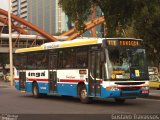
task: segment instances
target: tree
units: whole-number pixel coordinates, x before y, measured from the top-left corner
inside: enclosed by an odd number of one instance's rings
[[[130,22],[135,9],[135,5],[137,1],[138,0],[60,0],[59,4],[62,8],[63,10],[75,24],[77,29],[80,29],[78,30],[85,28],[84,23],[87,19],[90,14],[92,13],[91,8],[93,4],[99,6],[101,9],[105,17],[105,20],[108,28],[108,32],[107,32],[109,37],[117,36],[116,31],[119,27],[120,26],[126,27],[125,26],[128,22],[129,20]]]
[[[160,43],[160,10],[160,0],[154,0],[152,1],[146,0],[143,1],[144,6],[142,10],[136,15],[136,18],[134,22],[134,30],[136,35],[140,38],[144,39],[146,48],[147,48],[148,52],[148,56],[150,59],[151,64],[157,66],[160,62]]]
[[[80,30],[84,29],[85,25],[84,27],[84,21],[86,21],[88,17],[89,14],[90,16],[91,1],[89,0],[59,0],[59,4],[62,8],[63,12],[64,11],[71,21],[75,23],[75,27],[79,30]]]
[[[124,27],[129,23],[130,23],[132,17],[135,9],[135,1],[133,0],[92,0],[92,2],[95,2],[101,9],[104,15],[105,19],[108,29],[108,35],[106,36],[113,37],[117,36],[116,30],[119,26],[123,26]]]
[[[154,62],[157,66],[159,61],[160,63],[160,41],[160,21],[160,0],[60,0],[60,4],[65,13],[69,16],[73,23],[78,23],[74,25],[77,25],[79,30],[84,28],[84,23],[92,12],[91,9],[92,4],[95,4],[100,7],[104,15],[106,24],[107,26],[107,35],[104,37],[124,37],[122,30],[126,30],[130,32],[133,36],[132,37],[140,38],[144,39],[145,44],[148,51],[149,51],[149,55],[148,55],[151,60],[152,61],[156,61]]]

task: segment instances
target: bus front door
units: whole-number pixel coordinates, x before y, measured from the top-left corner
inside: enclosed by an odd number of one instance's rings
[[[50,92],[56,92],[57,90],[57,73],[56,69],[57,63],[57,54],[51,54],[49,58],[49,64],[50,68],[49,73],[49,88]]]
[[[101,59],[100,55],[101,55],[100,51],[91,51],[89,55],[89,75],[88,73],[89,77],[88,76],[89,80],[89,83],[88,92],[90,96],[95,96],[93,97],[97,96],[97,97],[101,95],[101,86],[100,88],[101,79],[100,79],[102,75],[101,70],[100,57]]]
[[[26,88],[26,72],[19,72],[19,84],[20,88],[18,89],[22,90],[25,90]]]

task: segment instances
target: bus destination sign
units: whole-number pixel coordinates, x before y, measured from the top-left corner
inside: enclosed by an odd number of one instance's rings
[[[132,47],[140,46],[140,41],[130,40],[120,40],[119,43],[120,46],[134,46]]]
[[[124,46],[128,47],[126,46],[131,47],[136,47],[141,46],[141,41],[137,40],[106,40],[107,45],[110,46],[116,46],[114,47],[119,46],[123,46],[126,47]]]

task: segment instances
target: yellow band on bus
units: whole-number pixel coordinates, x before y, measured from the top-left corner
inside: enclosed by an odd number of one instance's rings
[[[44,47],[43,46],[40,46],[36,47],[24,48],[16,50],[15,53],[28,52],[33,51],[44,50]]]
[[[63,43],[59,46],[62,47],[69,47],[74,46],[83,45],[96,44],[97,42],[97,40],[87,40],[83,41],[84,40],[80,41],[67,43]]]

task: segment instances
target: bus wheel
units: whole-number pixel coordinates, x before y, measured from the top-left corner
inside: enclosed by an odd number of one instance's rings
[[[33,83],[32,92],[33,96],[36,98],[40,97],[40,94],[38,88],[38,84],[37,83]]]
[[[118,103],[119,103],[123,104],[125,101],[125,99],[117,98],[115,98],[115,102]]]
[[[91,103],[91,99],[92,98],[88,97],[86,87],[84,85],[80,85],[78,88],[78,94],[79,92],[80,101],[83,103],[87,103],[85,104]]]

